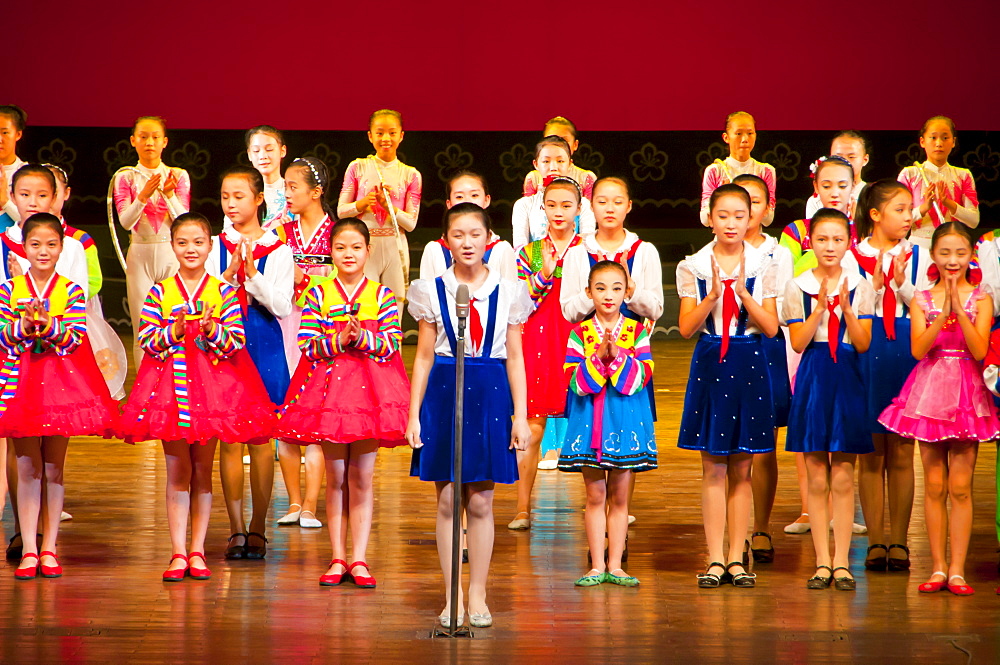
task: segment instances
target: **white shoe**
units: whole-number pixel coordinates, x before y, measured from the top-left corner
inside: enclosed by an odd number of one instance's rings
[[[472,627],[480,628],[491,627],[493,624],[493,620],[488,608],[487,608],[484,614],[477,612],[471,613],[469,622]]]
[[[537,467],[540,470],[553,470],[557,469],[558,461],[554,459],[544,459],[539,461]]]
[[[634,524],[637,520],[635,516],[633,515],[628,515],[628,519],[627,522],[628,526],[630,526]]]
[[[301,505],[296,503],[289,504],[289,512],[285,515],[277,520],[277,524],[282,525],[298,524],[302,510],[301,509]],[[292,510],[293,507],[297,507],[299,510]]]
[[[73,519],[73,515],[65,511],[62,511],[61,514],[60,518],[60,522],[62,522],[69,521]]]
[[[508,525],[508,529],[513,530],[522,531],[529,530],[531,526],[530,515],[525,512],[519,512],[515,517]],[[519,517],[523,515],[524,517]]]
[[[439,621],[442,627],[446,628],[450,628],[450,610],[446,608],[439,616]],[[458,624],[461,627],[464,623],[465,617],[464,608],[460,608],[457,618]]]
[[[299,519],[299,526],[305,528],[319,528],[323,526],[320,520],[316,519],[315,515],[310,511],[306,511],[302,510]],[[307,517],[308,515],[312,517]]]
[[[852,534],[866,534],[868,531],[867,527],[863,524],[853,523],[852,528]]]
[[[800,521],[796,520],[796,521],[784,527],[784,532],[790,534],[802,534],[807,533],[811,530],[810,521]],[[803,513],[799,518],[808,517],[808,513]]]

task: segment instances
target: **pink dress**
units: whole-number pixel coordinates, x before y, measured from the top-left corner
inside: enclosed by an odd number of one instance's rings
[[[971,441],[985,442],[995,439],[1000,435],[1000,427],[991,396],[983,381],[981,363],[973,358],[957,320],[953,313],[938,335],[931,349],[910,374],[900,393],[881,414],[879,420],[889,431],[924,442]],[[928,324],[933,321],[942,313],[934,305],[930,291],[919,291],[914,299],[926,314]],[[966,302],[965,309],[971,319],[975,321],[977,302],[986,293],[978,286]]]

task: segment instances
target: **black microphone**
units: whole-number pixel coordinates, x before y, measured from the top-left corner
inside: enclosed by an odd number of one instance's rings
[[[460,338],[464,337],[464,332],[466,327],[467,319],[469,315],[470,297],[468,285],[460,284],[457,289],[456,296],[456,315],[458,319],[458,335]]]

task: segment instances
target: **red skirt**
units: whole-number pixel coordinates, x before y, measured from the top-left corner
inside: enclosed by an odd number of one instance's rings
[[[276,437],[304,444],[329,442],[341,443],[376,439],[381,447],[394,447],[406,444],[404,437],[409,415],[409,383],[400,353],[396,353],[386,362],[376,362],[366,354],[350,349],[334,359],[314,362],[303,356],[292,379],[286,401],[280,412]]]
[[[114,436],[118,418],[118,403],[111,398],[104,378],[97,364],[88,339],[84,337],[83,341],[75,351],[65,356],[59,356],[51,349],[41,353],[26,352],[21,355],[17,389],[0,418],[0,437],[19,438],[39,436],[101,436],[107,438]]]
[[[569,382],[564,367],[568,339],[573,327],[563,316],[559,302],[562,280],[558,279],[553,285],[540,305],[524,324],[522,330],[522,342],[527,384],[527,407],[528,417],[560,417],[564,414]]]
[[[174,384],[174,361],[169,358],[163,362],[145,354],[138,371],[136,379],[123,411],[118,435],[128,443],[157,439],[165,441],[185,441],[190,444],[206,444],[215,439],[228,443],[264,444],[273,436],[276,406],[269,400],[268,394],[252,360],[245,348],[228,358],[212,363],[213,356],[197,347],[195,340],[199,333],[198,321],[188,323],[184,341],[190,421],[190,426],[179,425],[179,410]]]

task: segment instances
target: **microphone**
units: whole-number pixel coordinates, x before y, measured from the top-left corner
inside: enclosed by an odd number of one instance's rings
[[[470,298],[469,290],[468,286],[464,284],[459,284],[456,294],[456,315],[458,319],[458,338],[464,338],[464,333],[468,316],[469,316]]]

